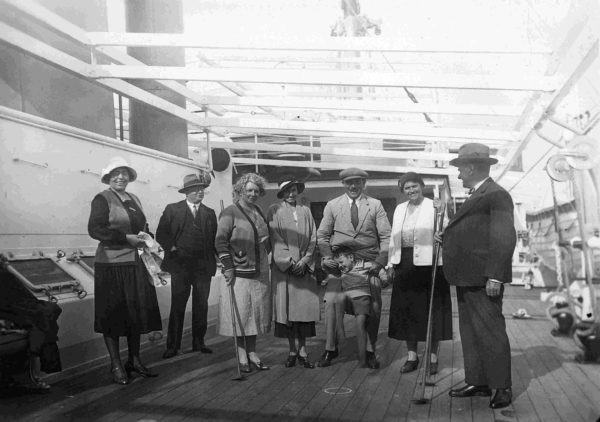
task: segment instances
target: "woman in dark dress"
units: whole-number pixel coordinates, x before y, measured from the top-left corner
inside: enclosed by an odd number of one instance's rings
[[[423,197],[424,181],[418,174],[410,172],[404,175],[399,182],[400,189],[408,197],[408,201],[399,204],[394,212],[388,259],[389,278],[394,281],[391,300],[388,337],[406,341],[408,352],[407,359],[400,372],[411,372],[418,368],[417,345],[418,341],[425,341],[426,336],[432,272],[434,221],[436,217],[434,201]],[[437,271],[434,289],[430,370],[431,375],[437,373],[439,340],[452,340],[452,323],[450,291],[440,266]]]
[[[102,172],[101,182],[110,185],[108,189],[96,195],[92,202],[88,228],[89,236],[100,241],[95,258],[95,310],[94,331],[103,334],[111,362],[111,371],[114,383],[127,384],[131,373],[135,372],[144,377],[153,377],[157,375],[143,365],[140,359],[140,336],[145,333],[162,330],[161,318],[155,289],[149,280],[149,275],[137,252],[137,247],[142,247],[144,243],[139,233],[147,230],[146,218],[138,197],[126,191],[127,184],[136,179],[137,173],[121,157],[114,157]],[[119,336],[126,336],[128,343],[128,359],[123,368],[119,352]]]

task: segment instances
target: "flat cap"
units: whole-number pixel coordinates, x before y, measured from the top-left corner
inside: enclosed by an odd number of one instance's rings
[[[367,179],[369,174],[365,171],[359,168],[351,167],[353,168],[348,168],[341,171],[340,170],[339,176],[342,181],[344,181],[357,178]]]

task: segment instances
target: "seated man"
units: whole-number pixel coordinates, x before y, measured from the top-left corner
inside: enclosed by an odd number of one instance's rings
[[[37,299],[16,277],[5,269],[0,267],[0,286],[2,293],[0,297],[0,319],[9,321],[14,327],[27,330],[27,336],[28,344],[27,355],[29,362],[29,383],[22,387],[27,390],[39,392],[49,391],[50,386],[41,379],[41,372],[49,373],[62,371],[59,351],[56,343],[58,331],[57,319],[62,311],[58,305],[52,302]]]
[[[369,367],[378,368],[378,362],[372,362],[372,359],[367,359],[367,327],[368,319],[372,311],[378,312],[378,309],[373,309],[374,302],[372,301],[370,284],[368,270],[356,266],[357,262],[351,249],[347,247],[339,247],[334,252],[333,256],[338,265],[341,272],[341,278],[342,290],[349,301],[348,306],[348,310],[355,315],[358,356],[358,360],[362,367]]]
[[[371,299],[379,311],[372,313],[367,326],[369,341],[367,345],[367,357],[371,367],[378,367],[375,347],[378,334],[381,304],[381,288],[379,275],[388,258],[388,251],[391,229],[386,213],[380,201],[365,194],[368,173],[358,168],[350,168],[341,171],[339,176],[345,189],[344,194],[329,201],[325,207],[322,220],[317,231],[317,242],[322,259],[321,264],[324,271],[330,274],[324,297],[326,334],[325,352],[318,363],[319,367],[331,366],[331,361],[338,356],[338,346],[344,339],[343,318],[345,295],[341,290],[338,265],[332,257],[332,250],[342,246],[350,247],[356,258],[362,261],[361,267],[369,272],[371,279]]]

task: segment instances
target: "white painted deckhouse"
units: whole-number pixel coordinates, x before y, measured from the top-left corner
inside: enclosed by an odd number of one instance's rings
[[[516,421],[600,421],[600,43],[600,3],[596,0],[421,1],[357,0],[0,0],[0,264],[40,299],[55,301],[61,308],[58,343],[64,371],[43,377],[53,387],[47,395],[34,395],[5,384],[0,385],[0,420],[29,421],[357,420]],[[255,172],[267,178],[267,194],[259,201],[264,210],[275,201],[279,177],[290,172],[307,184],[302,198],[319,225],[326,202],[344,192],[337,173],[351,166],[368,171],[367,193],[381,201],[391,221],[395,206],[407,199],[398,188],[398,177],[412,171],[424,176],[426,197],[441,197],[453,214],[468,197],[450,162],[463,143],[485,143],[498,161],[490,175],[513,196],[518,243],[513,262],[513,283],[505,289],[504,307],[513,363],[513,403],[506,409],[492,410],[484,398],[455,399],[447,392],[463,381],[464,371],[455,303],[453,307],[454,340],[442,342],[439,374],[425,387],[426,405],[410,400],[419,388],[417,375],[399,373],[406,346],[387,337],[390,290],[385,290],[378,348],[381,369],[358,368],[351,345],[331,367],[303,371],[283,366],[287,344],[269,334],[257,339],[272,370],[250,375],[244,384],[230,380],[236,364],[229,340],[214,331],[224,279],[219,270],[211,281],[208,342],[214,354],[184,353],[171,360],[163,360],[171,294],[169,283],[156,288],[164,330],[141,338],[146,364],[160,374],[158,378],[138,379],[126,387],[111,384],[102,336],[94,332],[94,254],[98,243],[86,232],[91,200],[102,188],[100,172],[112,156],[124,157],[139,173],[130,190],[141,198],[151,231],[155,230],[165,205],[183,199],[178,191],[184,175],[206,169],[214,177],[203,202],[217,212],[233,202],[232,185],[242,173]],[[12,351],[9,326],[0,322],[0,373],[17,372],[1,363]],[[315,360],[324,347],[323,321],[317,322],[317,335],[308,345]],[[190,348],[190,317],[186,315],[184,350]],[[584,362],[572,359],[583,352],[593,357]]]

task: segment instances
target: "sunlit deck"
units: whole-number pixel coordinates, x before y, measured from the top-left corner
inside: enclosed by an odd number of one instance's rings
[[[508,287],[504,309],[512,348],[514,404],[509,408],[495,411],[488,408],[488,398],[450,399],[448,389],[463,382],[462,354],[455,311],[455,341],[442,343],[440,368],[435,387],[427,387],[426,394],[432,400],[424,406],[411,403],[415,387],[416,373],[401,374],[399,370],[406,352],[404,343],[387,339],[387,317],[384,306],[378,352],[383,367],[379,370],[362,369],[357,366],[353,336],[331,367],[309,370],[298,367],[287,369],[282,365],[288,348],[286,342],[267,336],[260,338],[258,348],[264,361],[272,365],[271,371],[251,373],[245,382],[231,380],[235,373],[232,342],[230,338],[214,337],[208,342],[215,352],[211,355],[187,353],[167,361],[160,359],[164,344],[146,352],[146,361],[161,375],[154,379],[137,378],[130,386],[122,387],[110,383],[108,368],[102,367],[85,374],[55,383],[51,394],[40,396],[34,395],[0,399],[0,419],[22,421],[181,421],[204,420],[226,421],[241,420],[263,421],[267,420],[324,421],[342,420],[381,421],[417,420],[422,421],[595,421],[600,415],[600,365],[579,365],[572,360],[578,350],[571,338],[557,338],[550,335],[552,324],[545,316],[543,303],[539,302],[539,290],[527,291],[518,286]],[[533,318],[525,320],[512,319],[511,314],[519,308],[526,308]],[[324,346],[321,335],[309,345],[315,359]],[[390,293],[388,289],[383,299],[389,304]],[[346,326],[351,329],[351,317],[347,316]],[[322,334],[324,324],[318,323],[318,332]]]

